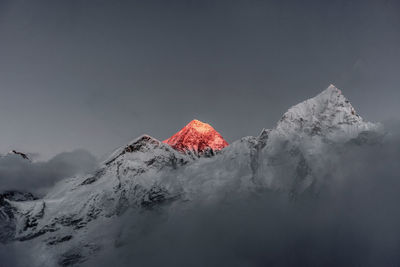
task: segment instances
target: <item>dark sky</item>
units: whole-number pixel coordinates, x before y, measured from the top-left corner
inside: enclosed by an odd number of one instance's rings
[[[399,118],[400,110],[400,2],[395,0],[363,1],[287,1],[283,0],[267,1],[175,1],[40,1],[0,0],[0,152],[4,153],[11,149],[38,153],[46,157],[65,151],[82,148],[100,156],[142,134],[147,133],[162,140],[173,134],[194,118],[209,122],[230,142],[246,135],[257,135],[263,127],[271,128],[289,107],[320,92],[332,83],[339,87],[365,119],[373,121],[385,121]]]

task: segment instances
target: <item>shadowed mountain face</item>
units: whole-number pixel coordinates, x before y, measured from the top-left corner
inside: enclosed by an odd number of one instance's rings
[[[30,266],[53,266],[57,264],[65,266],[95,261],[94,256],[108,248],[115,250],[152,236],[152,228],[169,223],[158,219],[155,225],[147,223],[148,217],[162,215],[173,222],[181,211],[195,211],[197,206],[216,207],[222,202],[247,203],[244,199],[248,196],[276,194],[285,199],[295,200],[315,197],[325,188],[337,182],[338,165],[345,150],[377,144],[382,136],[379,125],[363,121],[337,87],[331,86],[320,94],[289,109],[273,129],[263,130],[258,137],[247,136],[229,145],[217,131],[208,124],[194,120],[170,138],[162,142],[147,135],[143,135],[117,150],[93,173],[78,176],[59,182],[43,199],[28,199],[24,201],[16,201],[5,196],[1,203],[7,203],[7,223],[3,223],[3,242],[13,242],[24,249],[25,259],[30,259]],[[40,250],[42,257],[34,257]],[[141,251],[135,245],[134,251]],[[192,214],[194,218],[203,216]],[[157,237],[154,243],[160,243]],[[142,262],[137,265],[147,265]]]
[[[178,132],[163,142],[169,145],[175,149],[182,152],[192,152],[197,155],[204,154],[208,150],[215,151],[219,151],[229,145],[218,132],[211,126],[198,120],[193,120]]]

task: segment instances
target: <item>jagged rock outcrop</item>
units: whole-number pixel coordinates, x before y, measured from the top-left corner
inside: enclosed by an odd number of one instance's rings
[[[17,150],[13,150],[9,152],[12,154],[18,155],[20,156],[24,159],[31,161],[31,160],[28,156],[28,155],[22,152],[16,151]]]

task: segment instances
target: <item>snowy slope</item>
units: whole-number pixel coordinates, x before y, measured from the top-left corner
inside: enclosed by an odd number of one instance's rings
[[[78,261],[82,258],[75,255],[58,255],[58,251],[67,243],[65,252],[74,247],[86,244],[86,254],[90,254],[98,249],[98,245],[89,245],[90,242],[85,241],[86,237],[82,232],[90,232],[97,223],[106,221],[125,212],[128,207],[147,208],[172,200],[179,196],[179,191],[172,187],[179,186],[173,183],[169,184],[165,181],[161,182],[161,177],[169,172],[186,164],[191,161],[190,157],[173,149],[169,146],[147,135],[143,135],[113,153],[94,174],[72,178],[57,184],[53,190],[43,199],[32,201],[20,202],[8,201],[16,211],[15,216],[18,220],[15,232],[15,239],[24,242],[35,242],[35,249],[44,250],[51,255],[57,255],[56,259],[50,257],[36,258],[38,265],[51,265],[56,261],[70,263]]]

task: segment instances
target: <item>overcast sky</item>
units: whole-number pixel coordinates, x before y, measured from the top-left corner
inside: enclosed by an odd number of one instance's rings
[[[194,118],[209,122],[230,142],[246,135],[257,135],[263,127],[272,127],[289,107],[320,92],[332,83],[339,87],[365,119],[373,121],[398,120],[400,112],[400,2],[395,0],[369,1],[294,1],[206,1],[40,1],[0,0],[0,154],[12,149],[38,153],[45,157],[83,147],[98,157],[142,134],[147,133],[161,140],[166,139]]]

